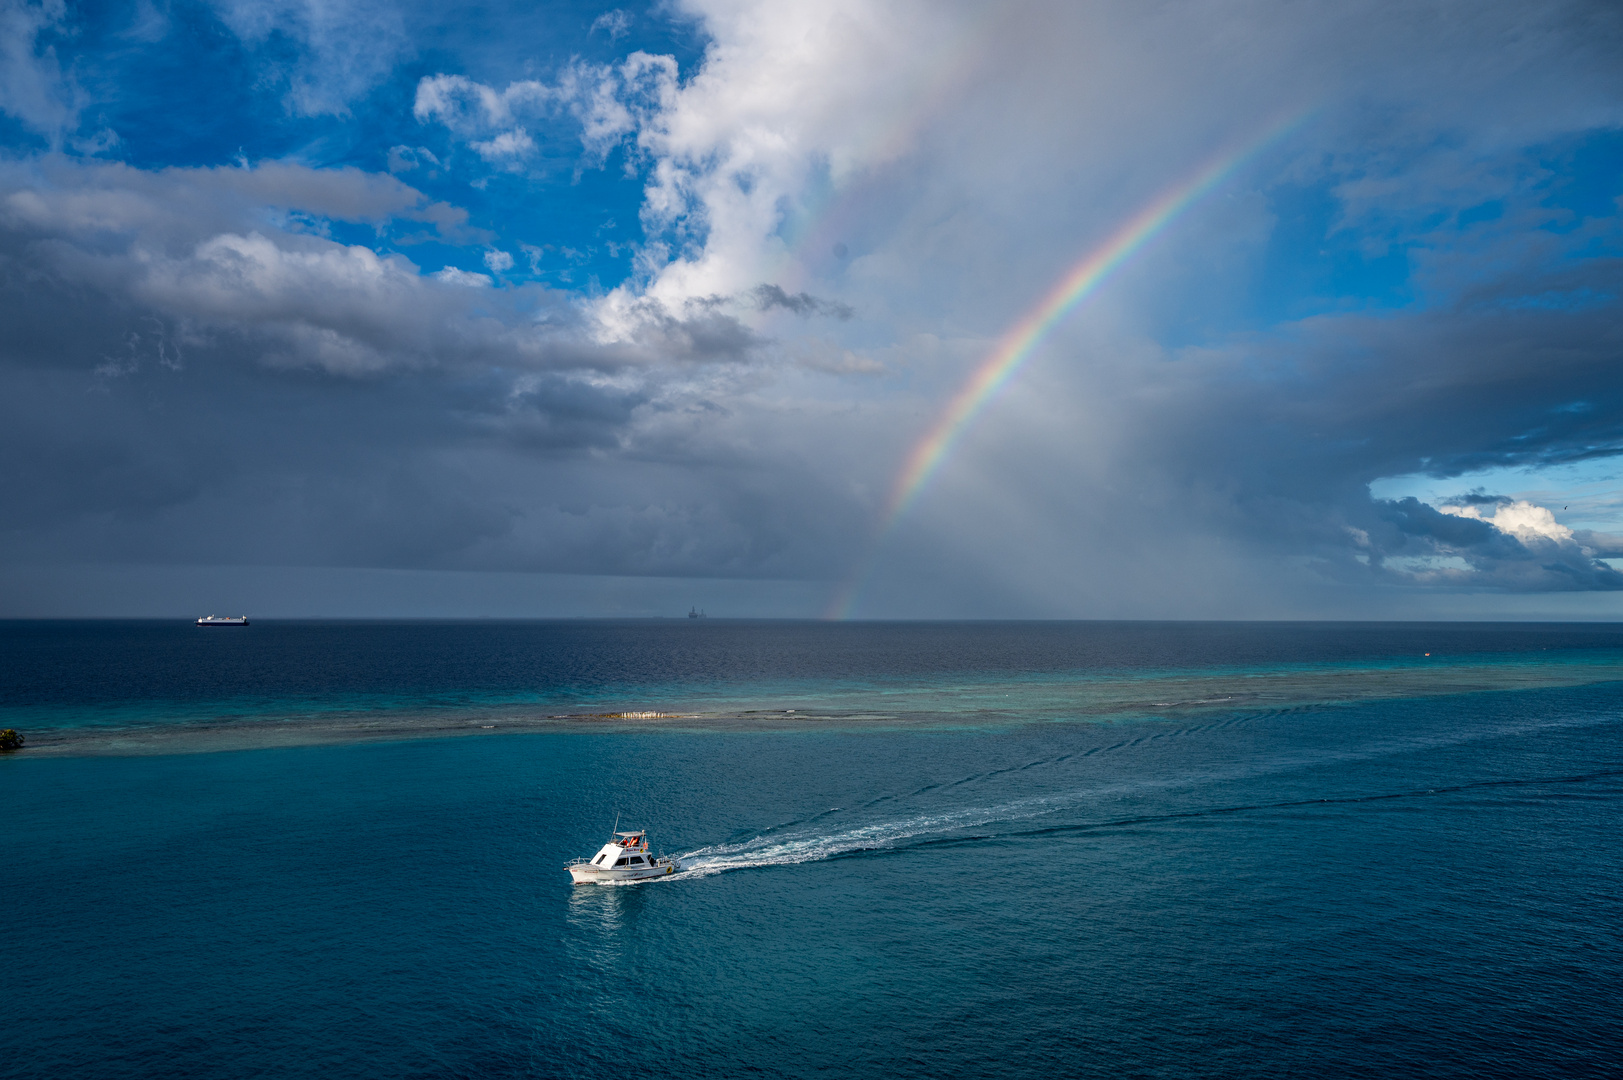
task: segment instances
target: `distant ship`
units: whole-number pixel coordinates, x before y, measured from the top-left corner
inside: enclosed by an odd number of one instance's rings
[[[248,626],[249,622],[247,616],[222,616],[211,615],[196,619],[196,626]]]
[[[701,619],[707,617],[704,611],[696,608],[691,608],[687,616],[691,619]]]

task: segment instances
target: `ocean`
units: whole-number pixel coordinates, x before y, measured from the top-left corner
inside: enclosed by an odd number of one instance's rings
[[[597,1075],[965,1077],[1617,1077],[1623,1068],[1623,625],[744,622],[710,619],[461,623],[267,622],[214,630],[167,622],[0,622],[0,725],[24,732],[27,748],[0,758],[1,1077],[539,1077]],[[563,863],[597,850],[618,821],[687,863],[684,874],[631,886],[571,886]]]

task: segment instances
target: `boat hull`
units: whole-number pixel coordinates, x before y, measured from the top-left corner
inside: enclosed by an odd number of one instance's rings
[[[574,884],[606,884],[649,880],[673,875],[680,870],[679,864],[667,863],[649,868],[630,869],[600,868],[585,864],[566,866]]]

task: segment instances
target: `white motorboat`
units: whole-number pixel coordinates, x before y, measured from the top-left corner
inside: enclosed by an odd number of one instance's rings
[[[577,859],[566,865],[574,883],[605,883],[641,880],[665,876],[679,872],[682,868],[677,859],[663,856],[656,857],[650,852],[645,831],[616,832],[592,859]]]

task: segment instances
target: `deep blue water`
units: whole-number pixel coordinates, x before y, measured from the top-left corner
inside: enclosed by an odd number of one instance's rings
[[[1623,627],[1070,624],[840,625],[688,623],[286,624],[209,632],[158,624],[11,624],[0,627],[0,725],[46,732],[309,712],[469,707],[468,702],[644,703],[896,698],[895,723],[838,718],[759,731],[734,725],[642,726],[130,756],[19,753],[0,759],[0,911],[0,1075],[36,1077],[493,1077],[664,1074],[731,1076],[1619,1076],[1623,1064],[1623,682]],[[626,887],[571,887],[561,865],[601,844],[617,813],[695,868],[673,879]],[[1147,686],[1242,687],[1168,712],[1091,709],[1135,680]],[[1290,703],[1258,708],[1243,686],[1281,686]]]

